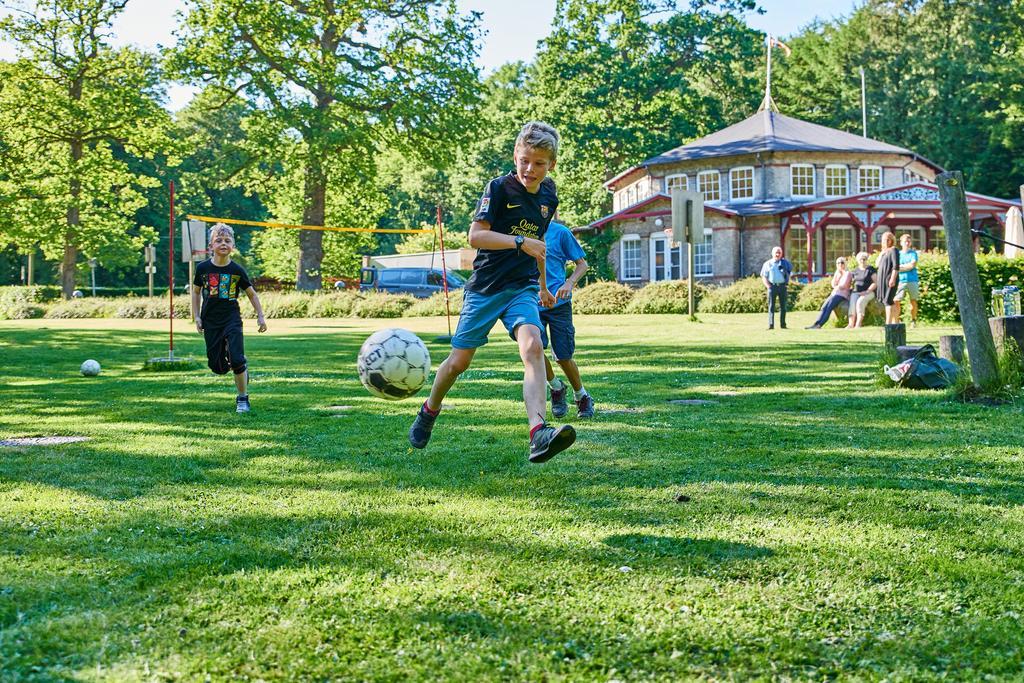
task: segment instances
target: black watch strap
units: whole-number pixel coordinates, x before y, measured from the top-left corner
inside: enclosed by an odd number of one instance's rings
[[[517,235],[514,239],[515,242],[517,255],[521,254],[522,248],[525,238],[521,235]]]

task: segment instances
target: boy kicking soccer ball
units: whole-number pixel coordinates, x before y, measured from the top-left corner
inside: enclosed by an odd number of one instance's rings
[[[555,300],[555,304],[540,310],[542,343],[546,350],[550,344],[554,358],[562,369],[573,388],[578,417],[589,418],[594,416],[594,402],[583,385],[578,367],[573,357],[575,349],[575,331],[573,323],[571,297],[574,286],[589,268],[582,248],[567,226],[552,220],[545,235],[546,251],[546,272],[548,288]],[[545,356],[546,377],[551,397],[551,408],[553,417],[560,418],[566,415],[568,408],[566,399],[567,387],[561,379],[557,379],[549,359]],[[570,260],[576,265],[573,273],[566,278],[566,264]]]
[[[477,348],[486,344],[489,331],[499,319],[517,344],[524,367],[523,396],[530,428],[529,461],[535,463],[545,462],[575,442],[576,432],[570,425],[550,426],[543,420],[546,412],[545,378],[539,306],[551,306],[555,302],[546,285],[544,236],[558,203],[554,182],[545,176],[555,166],[559,138],[554,128],[542,122],[529,122],[520,131],[514,146],[515,171],[489,182],[478,204],[469,233],[469,244],[478,249],[473,274],[465,286],[464,303],[450,354],[438,367],[429,396],[422,406],[409,432],[410,443],[417,448],[426,447],[444,398],[459,376],[469,367]]]
[[[209,366],[215,374],[226,374],[229,370],[233,371],[237,390],[236,413],[250,412],[250,406],[247,388],[248,382],[247,362],[244,353],[242,320],[237,299],[240,290],[246,294],[256,312],[259,333],[265,332],[267,328],[261,304],[245,270],[230,258],[235,245],[233,230],[222,222],[211,227],[210,244],[213,257],[197,265],[192,290],[192,309],[197,331],[205,336]]]

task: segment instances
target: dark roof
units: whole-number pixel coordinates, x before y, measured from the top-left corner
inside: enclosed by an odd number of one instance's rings
[[[787,116],[765,109],[738,123],[643,162],[643,166],[687,160],[775,151],[815,151],[866,152],[915,155],[908,149]]]

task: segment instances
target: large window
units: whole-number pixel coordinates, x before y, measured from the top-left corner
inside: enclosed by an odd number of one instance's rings
[[[940,226],[933,226],[930,230],[930,249],[945,251],[947,250],[947,242],[944,227]]]
[[[813,166],[808,164],[795,164],[790,166],[791,172],[791,195],[794,197],[811,197],[815,196],[815,170]]]
[[[634,184],[627,189],[627,198],[626,207],[631,206],[635,204],[637,200],[637,196],[636,192],[637,188]]]
[[[672,189],[681,189],[685,190],[688,189],[688,176],[684,174],[677,174],[668,176],[667,175],[665,182],[665,192],[671,194]]]
[[[749,202],[754,200],[754,167],[738,167],[730,170],[730,195],[731,201]]]
[[[695,243],[694,259],[694,273],[695,277],[709,277],[713,275],[713,253],[712,230],[705,228],[703,237],[703,241],[699,241]]]
[[[667,237],[663,235],[652,235],[650,244],[651,280],[657,281],[682,278],[683,245],[672,248]]]
[[[838,197],[848,195],[848,181],[849,175],[847,167],[842,165],[827,165],[824,171],[825,197]]]
[[[878,166],[861,166],[858,170],[858,192],[862,193],[874,191],[882,189],[883,185],[882,176],[882,169]]]
[[[705,201],[709,202],[721,200],[720,181],[720,175],[718,171],[706,171],[698,174],[697,179],[699,192],[703,193]]]
[[[640,238],[636,235],[628,235],[623,237],[620,242],[621,256],[621,278],[623,281],[630,280],[640,280],[642,275],[641,260],[641,243]]]
[[[825,271],[831,273],[835,272],[835,260],[840,257],[847,257],[847,268],[852,270],[855,266],[852,258],[857,251],[856,246],[854,228],[846,226],[826,227],[825,236],[826,240],[825,259],[824,267]]]
[[[797,224],[790,227],[787,232],[784,244],[784,257],[792,263],[795,273],[807,273],[807,232],[802,225]],[[818,236],[822,232],[819,230],[812,233],[812,258],[817,260],[818,246]]]

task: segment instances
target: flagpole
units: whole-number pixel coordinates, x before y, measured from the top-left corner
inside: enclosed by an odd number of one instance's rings
[[[771,94],[772,57],[772,35],[769,33],[766,40],[767,58],[766,80],[765,93],[765,107],[771,109],[770,105],[772,101]]]
[[[867,138],[867,128],[866,105],[865,69],[860,66],[861,90],[862,120],[862,133],[863,137]]]

